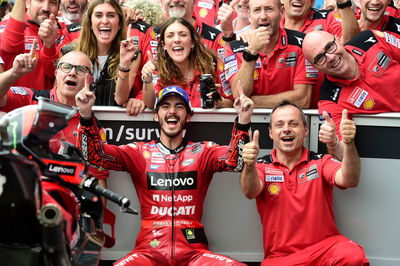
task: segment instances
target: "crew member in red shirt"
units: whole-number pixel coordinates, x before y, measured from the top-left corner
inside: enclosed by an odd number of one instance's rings
[[[313,87],[318,77],[318,71],[308,64],[304,57],[301,49],[304,33],[284,29],[280,27],[280,21],[283,10],[279,0],[249,0],[250,13],[249,14],[252,30],[243,35],[248,42],[248,44],[242,41],[231,41],[227,47],[226,56],[224,60],[225,66],[225,78],[231,83],[233,90],[233,96],[237,98],[238,94],[236,83],[240,80],[246,95],[251,97],[256,107],[271,108],[283,99],[290,100],[307,109],[310,105],[312,95]]]
[[[333,202],[333,186],[343,189],[357,186],[360,178],[360,159],[354,141],[356,128],[355,123],[347,118],[347,110],[343,111],[340,128],[343,135],[344,149],[344,155],[342,163],[330,155],[315,154],[304,147],[304,140],[309,132],[304,113],[299,107],[287,101],[283,101],[272,110],[269,128],[269,136],[274,142],[275,148],[271,153],[257,160],[259,149],[259,130],[255,131],[252,142],[245,145],[243,149],[244,168],[240,178],[241,189],[249,199],[255,198],[263,227],[264,255],[264,260],[261,265],[369,265],[361,246],[340,234],[334,221]]]
[[[305,55],[316,68],[325,74],[325,80],[321,87],[321,96],[319,104],[319,112],[327,111],[331,116],[336,126],[337,134],[340,138],[339,126],[342,109],[346,108],[350,114],[359,113],[369,113],[396,112],[400,111],[400,92],[398,82],[400,78],[400,59],[399,38],[387,32],[366,30],[354,38],[344,46],[329,33],[321,31],[315,31],[308,34],[304,40],[303,50]],[[329,146],[336,146],[337,143],[329,143]]]
[[[19,54],[28,53],[35,39],[39,40],[36,50],[39,58],[36,68],[31,72],[23,76],[19,79],[15,81],[14,85],[19,86],[30,87],[39,90],[48,90],[53,87],[54,79],[54,63],[57,58],[56,46],[62,38],[63,34],[63,29],[57,22],[55,18],[59,8],[59,0],[30,0],[26,1],[26,6],[27,10],[25,14],[25,0],[17,0],[14,6],[9,20],[1,22],[0,27],[2,31],[0,37],[0,55],[5,62],[5,69],[11,69],[15,57]]]

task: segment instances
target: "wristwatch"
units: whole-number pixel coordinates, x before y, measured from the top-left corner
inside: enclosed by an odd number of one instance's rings
[[[248,62],[257,60],[259,58],[259,54],[258,53],[255,55],[251,54],[249,50],[245,49],[244,51],[243,49],[243,59]]]
[[[352,2],[353,1],[349,0],[345,2],[340,3],[338,2],[337,1],[337,6],[339,9],[343,9],[347,7],[351,7],[352,6]]]
[[[237,34],[233,33],[231,35],[227,37],[223,36],[222,37],[223,41],[228,42],[230,42],[236,40],[236,35]]]

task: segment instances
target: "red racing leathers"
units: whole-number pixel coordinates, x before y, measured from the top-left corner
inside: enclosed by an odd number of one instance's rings
[[[190,263],[190,265],[215,265],[222,264],[237,265],[241,263],[227,257],[211,253],[208,249],[207,241],[201,221],[204,201],[208,187],[215,172],[226,171],[240,171],[243,165],[242,156],[242,147],[249,140],[248,131],[249,125],[234,124],[230,146],[220,146],[208,141],[202,142],[191,142],[184,139],[179,147],[174,150],[169,150],[160,141],[138,142],[120,146],[107,145],[101,144],[97,126],[93,120],[81,119],[81,126],[79,130],[80,147],[83,153],[91,163],[108,169],[119,170],[124,170],[130,173],[133,182],[140,202],[142,223],[140,232],[137,237],[135,249],[126,257],[120,260],[116,265],[175,265],[180,265]]]

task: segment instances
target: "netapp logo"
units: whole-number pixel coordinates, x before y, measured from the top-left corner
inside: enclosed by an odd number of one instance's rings
[[[56,164],[49,164],[48,167],[48,171],[54,173],[67,175],[71,175],[71,176],[75,175],[75,169],[77,169],[73,166],[67,166]]]
[[[168,173],[147,172],[147,182],[149,190],[163,190],[168,191],[172,190],[172,185],[174,188],[174,190],[192,190],[197,188],[197,171],[192,171],[188,172]]]

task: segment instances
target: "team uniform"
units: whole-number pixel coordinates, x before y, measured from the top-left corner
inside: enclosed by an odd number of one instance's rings
[[[384,14],[382,19],[378,26],[377,27],[372,29],[372,28],[369,30],[375,30],[389,32],[397,35],[397,37],[400,37],[400,19],[395,17]]]
[[[305,35],[304,33],[281,28],[278,42],[275,48],[269,56],[260,52],[253,73],[253,78],[254,82],[252,95],[271,95],[294,89],[294,84],[315,84],[318,77],[318,71],[306,60],[302,51],[302,42]],[[242,52],[246,49],[248,44],[242,41],[231,41],[226,49],[226,55],[224,59],[225,73],[225,78],[231,83],[233,78],[240,68],[243,59]]]
[[[155,93],[158,94],[160,90],[164,89],[163,88],[175,85],[182,88],[182,89],[186,91],[189,97],[190,101],[192,107],[201,107],[201,102],[200,81],[201,73],[197,70],[195,70],[193,76],[189,82],[177,80],[174,76],[171,84],[166,83],[162,82],[160,78],[156,77],[154,80],[156,81],[154,88]],[[220,95],[225,98],[227,98],[231,100],[233,100],[233,99],[232,95],[228,95],[228,96],[224,94],[224,92],[225,91],[219,90]],[[220,83],[220,79],[219,81],[218,77],[216,83]]]
[[[256,165],[258,175],[264,185],[264,189],[256,199],[257,206],[263,227],[264,257],[263,265],[339,265],[362,265],[361,262],[368,263],[361,247],[340,234],[335,224],[332,206],[333,190],[335,183],[334,179],[336,172],[341,168],[341,162],[329,155],[320,155],[303,148],[301,158],[291,170],[277,159],[275,149],[270,154],[258,159]],[[328,260],[332,263],[325,264]]]
[[[349,114],[360,113],[371,113],[394,112],[400,111],[400,93],[398,80],[400,79],[400,51],[399,47],[400,39],[389,33],[385,32],[366,30],[354,38],[343,47],[357,60],[360,73],[360,75],[351,80],[343,80],[333,76],[325,75],[325,80],[321,87],[321,98],[319,104],[319,113],[325,110],[330,113],[336,125],[338,137],[340,136],[339,129],[342,111],[345,107],[349,112]]]
[[[328,10],[320,10],[312,8],[311,9],[301,28],[297,30],[306,34],[315,30],[321,30],[326,31],[334,35],[339,38],[342,36],[342,30],[341,19],[339,13],[334,11]],[[310,108],[317,108],[319,98],[320,94],[320,87],[323,81],[323,75],[319,73],[319,78],[317,84],[314,85],[312,98]],[[283,17],[281,21],[281,26],[284,27],[285,18]]]
[[[215,26],[219,23],[217,19],[219,7],[226,1],[220,0],[198,0],[193,8],[194,12],[201,22],[203,22],[208,25],[212,25]]]
[[[320,10],[312,8],[311,9],[301,28],[298,31],[306,33],[316,30],[321,30],[326,31],[338,37],[341,37],[342,33],[341,23],[341,19],[338,13],[330,10]],[[285,19],[284,16],[281,21],[281,27],[284,27]]]
[[[201,221],[204,201],[208,187],[215,172],[224,171],[241,171],[243,164],[241,147],[250,139],[248,133],[249,125],[234,124],[230,146],[220,146],[210,142],[192,142],[185,140],[174,150],[167,149],[160,141],[136,142],[124,146],[99,145],[98,127],[93,120],[81,119],[81,126],[79,130],[80,148],[89,161],[107,169],[124,170],[130,173],[133,182],[140,202],[142,223],[136,242],[136,247],[124,258],[113,265],[181,265],[190,263],[190,265],[245,265],[230,258],[212,253],[208,249],[207,241]]]
[[[23,87],[11,87],[7,93],[7,102],[4,107],[0,107],[0,111],[9,112],[17,108],[38,103],[37,97],[43,97],[51,100],[55,102],[59,102],[56,92],[56,87],[51,90],[35,90]],[[67,127],[57,133],[52,139],[58,139],[67,142],[76,146],[77,142],[78,131],[79,121],[79,117],[77,113],[75,116],[68,121]],[[107,178],[109,174],[107,170],[93,165],[89,165],[89,172],[95,177],[99,179],[103,179]],[[55,153],[61,152],[65,147],[58,146],[60,147],[53,147]],[[101,140],[105,143],[105,132],[101,127],[100,133],[102,136]],[[56,142],[59,144],[60,142]]]
[[[48,48],[44,47],[42,42],[38,35],[39,26],[26,15],[25,23],[11,18],[0,23],[1,38],[0,47],[0,54],[5,62],[5,70],[12,68],[14,58],[18,55],[24,53],[29,53],[33,43],[34,39],[38,39],[38,45],[36,49],[38,56],[38,62],[34,70],[31,72],[18,79],[13,85],[33,88],[37,90],[49,90],[53,87],[55,70],[54,63],[58,57],[56,48],[63,37],[64,30],[59,23],[58,25],[58,33],[55,46]]]

